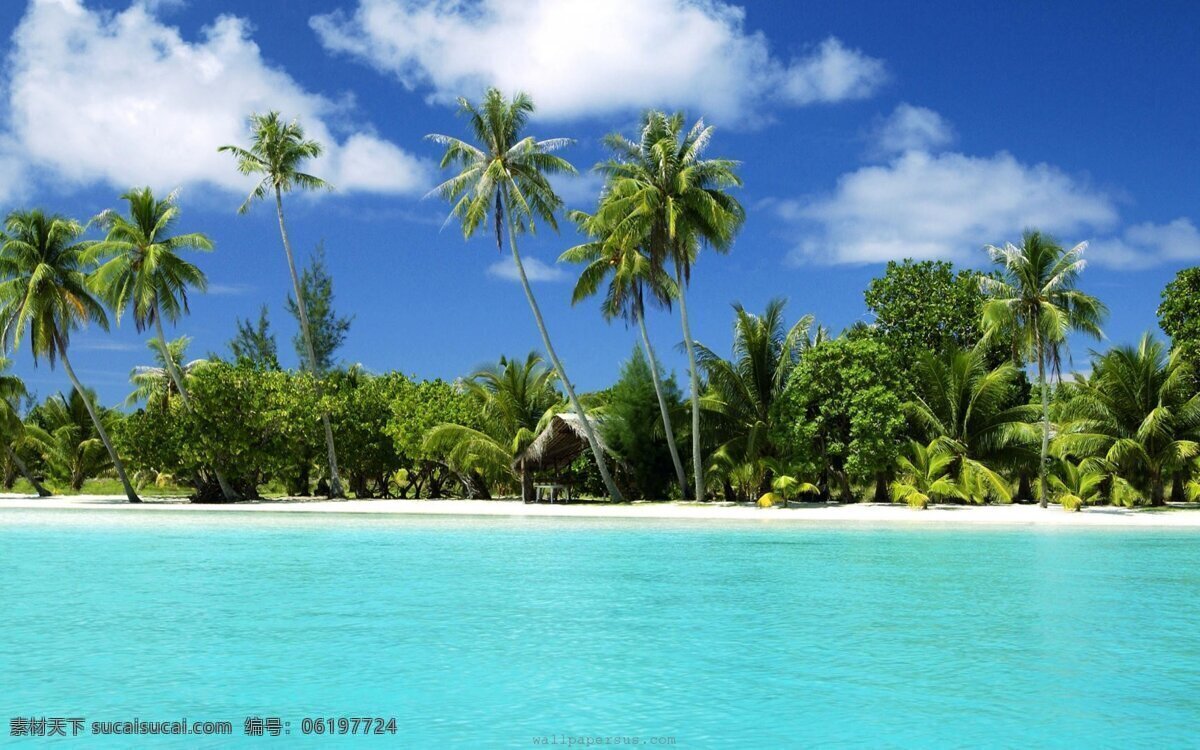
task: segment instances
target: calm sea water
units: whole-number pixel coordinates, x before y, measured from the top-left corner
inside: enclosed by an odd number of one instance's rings
[[[1179,747],[1200,745],[1200,534],[1160,531],[793,528],[582,520],[312,517],[196,513],[0,511],[0,705],[6,742],[13,716],[80,716],[89,722],[173,719],[231,721],[234,738],[85,738],[53,746],[114,747],[534,747],[581,737],[674,738],[675,747],[1092,747]],[[395,716],[397,734],[378,737],[301,736],[304,717]],[[286,739],[242,737],[247,716],[280,717],[292,731]]]

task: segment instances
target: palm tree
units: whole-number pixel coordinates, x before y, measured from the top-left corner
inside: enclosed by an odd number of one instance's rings
[[[1047,470],[1050,430],[1048,368],[1056,374],[1060,372],[1061,355],[1066,349],[1068,335],[1076,331],[1098,338],[1103,337],[1100,326],[1108,310],[1098,299],[1074,288],[1079,276],[1086,264],[1082,257],[1088,243],[1080,243],[1067,252],[1047,236],[1035,231],[1027,231],[1020,247],[1007,243],[1004,248],[986,246],[992,261],[1000,267],[999,279],[981,274],[979,281],[982,292],[986,295],[982,316],[986,339],[1005,337],[1011,341],[1014,360],[1025,362],[1036,361],[1042,408],[1042,436],[1039,469],[1042,508],[1048,504]]]
[[[296,120],[285,124],[277,111],[271,111],[265,115],[255,114],[250,117],[252,147],[247,149],[232,145],[221,146],[217,151],[232,153],[237,159],[238,171],[247,175],[262,175],[261,179],[238,210],[240,214],[247,213],[253,201],[265,199],[273,193],[282,241],[292,281],[310,368],[320,390],[320,373],[316,371],[316,359],[305,299],[285,223],[282,195],[296,187],[310,190],[331,188],[326,181],[300,170],[304,162],[319,157],[324,149],[317,141],[305,139],[303,129]],[[345,497],[339,472],[329,412],[322,408],[321,416],[325,434],[330,474],[330,496],[336,498]]]
[[[893,482],[891,493],[894,500],[907,503],[913,509],[926,509],[931,500],[946,499],[964,500],[966,496],[952,475],[952,467],[956,457],[936,442],[927,446],[915,441],[910,441],[907,455],[901,455],[897,462],[897,479]]]
[[[33,487],[39,497],[46,497],[51,494],[30,471],[17,452],[19,445],[26,440],[27,429],[18,411],[18,402],[28,395],[24,384],[19,377],[8,373],[12,361],[5,357],[0,357],[0,437],[3,441],[7,458]]]
[[[554,370],[545,366],[540,356],[532,352],[523,361],[501,357],[497,364],[479,369],[461,384],[478,417],[477,426],[442,424],[433,428],[424,439],[423,446],[430,454],[442,457],[452,470],[462,475],[478,474],[486,481],[507,483],[518,479],[511,465],[564,404],[556,386],[558,379]]]
[[[1192,386],[1193,370],[1180,349],[1169,352],[1167,346],[1145,333],[1138,345],[1116,347],[1095,360],[1092,378],[1076,378],[1071,396],[1061,411],[1064,421],[1055,442],[1055,451],[1061,455],[1099,458],[1116,473],[1147,494],[1152,505],[1163,505],[1165,501],[1165,484],[1174,474],[1187,472],[1193,459],[1200,455],[1200,396]]]
[[[1094,470],[1084,462],[1077,464],[1067,460],[1058,461],[1057,471],[1049,476],[1049,484],[1062,508],[1067,511],[1079,511],[1081,507],[1100,498],[1106,477],[1103,472]]]
[[[573,292],[572,304],[594,295],[606,277],[610,280],[600,310],[606,321],[619,317],[637,324],[647,354],[652,380],[659,405],[669,452],[675,468],[682,496],[688,496],[688,483],[678,449],[667,403],[662,385],[659,366],[645,323],[645,303],[647,292],[658,303],[668,306],[677,293],[676,282],[640,247],[635,245],[621,246],[609,241],[610,235],[597,222],[595,216],[577,210],[572,216],[584,230],[595,237],[592,241],[569,249],[560,256],[559,262],[586,263]]]
[[[915,369],[914,399],[905,405],[908,417],[925,438],[953,458],[952,470],[970,499],[977,501],[993,498],[1004,501],[1011,499],[1010,488],[993,467],[1021,464],[1036,439],[1036,430],[1031,423],[1037,408],[1029,405],[1008,406],[1014,395],[1019,372],[1015,365],[1008,361],[988,371],[984,349],[963,350],[952,347],[942,354],[923,353]]]
[[[171,234],[180,212],[174,191],[164,199],[156,199],[149,187],[127,191],[120,198],[128,202],[129,217],[108,209],[96,217],[96,223],[107,230],[107,238],[94,246],[92,252],[99,257],[112,256],[94,272],[94,283],[119,320],[127,309],[131,309],[136,329],[140,332],[153,324],[163,365],[185,407],[191,407],[183,377],[167,343],[162,322],[164,317],[175,324],[181,315],[188,313],[188,287],[204,291],[208,280],[199,268],[178,254],[183,250],[211,251],[213,246],[208,237],[201,233]],[[226,501],[237,500],[238,496],[219,469],[214,471]]]
[[[136,387],[126,399],[126,406],[132,406],[145,402],[161,401],[164,407],[175,397],[179,397],[187,403],[180,385],[185,383],[190,375],[210,361],[198,358],[179,365],[185,358],[187,348],[191,341],[190,337],[183,336],[167,342],[164,348],[157,339],[147,342],[147,346],[153,353],[156,365],[135,367],[130,375],[130,381]],[[174,371],[178,369],[178,378]]]
[[[596,220],[610,229],[617,244],[645,247],[654,266],[673,265],[685,345],[688,354],[691,385],[693,457],[696,499],[705,498],[700,422],[700,391],[699,368],[687,310],[686,289],[701,244],[726,253],[744,219],[744,209],[726,190],[742,183],[735,172],[737,161],[702,158],[714,130],[699,120],[686,132],[682,114],[670,115],[651,111],[644,116],[639,139],[636,143],[618,134],[610,134],[604,141],[615,156],[596,168],[607,178]]]
[[[445,148],[440,168],[458,167],[459,172],[431,191],[452,204],[450,218],[458,218],[465,238],[469,238],[490,219],[495,234],[498,251],[503,252],[503,235],[506,229],[511,253],[523,288],[547,353],[565,389],[572,408],[579,417],[601,476],[612,500],[620,501],[621,495],[613,481],[595,431],[553,346],[519,254],[516,235],[525,231],[533,232],[538,220],[557,230],[556,212],[562,208],[562,200],[552,189],[546,175],[574,172],[574,167],[553,152],[571,143],[568,139],[539,140],[522,134],[535,105],[525,93],[517,93],[508,101],[496,88],[489,88],[478,107],[464,98],[458,99],[460,115],[467,117],[476,145],[447,135],[432,134],[426,137]]]
[[[703,398],[704,408],[718,417],[724,440],[714,453],[717,463],[732,466],[752,465],[774,454],[769,439],[773,405],[786,386],[788,378],[798,362],[802,350],[808,342],[814,317],[806,315],[785,330],[783,299],[769,301],[763,316],[748,313],[740,304],[735,304],[733,356],[731,360],[724,359],[702,344],[697,343],[698,357],[707,377],[708,388]],[[769,471],[765,471],[760,478],[765,485],[770,481]]]
[[[79,491],[87,479],[100,475],[114,465],[100,436],[100,428],[111,427],[115,412],[102,406],[99,410],[99,425],[91,422],[92,408],[90,404],[95,401],[95,394],[89,389],[82,392],[75,390],[70,395],[56,394],[32,410],[27,428],[31,441],[41,453],[52,475],[65,482],[75,491]]]
[[[68,357],[70,333],[79,327],[93,321],[107,331],[108,321],[103,305],[93,294],[87,275],[89,244],[78,239],[85,229],[76,221],[59,216],[48,216],[39,210],[11,212],[5,221],[0,256],[0,339],[9,350],[15,349],[27,332],[34,359],[45,354],[52,364],[59,358],[75,389],[79,394],[120,479],[130,502],[140,502],[94,405],[75,373]]]

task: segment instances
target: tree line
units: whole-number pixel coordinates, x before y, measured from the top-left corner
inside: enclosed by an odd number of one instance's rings
[[[252,116],[249,146],[224,146],[241,172],[261,178],[239,210],[273,198],[293,289],[287,305],[299,323],[300,372],[281,371],[264,307],[257,322],[239,321],[230,363],[215,357],[183,364],[186,340],[166,341],[162,320],[175,323],[188,311],[188,291],[205,289],[204,274],[182,254],[213,249],[205,235],[173,233],[179,211],[175,195],[159,199],[147,188],[126,192],[127,212],[105,211],[93,220],[106,236],[93,242],[80,222],[35,210],[10,213],[0,243],[0,325],[10,351],[28,339],[33,356],[62,364],[76,390],[21,413],[22,384],[5,375],[8,482],[17,474],[75,477],[52,455],[49,411],[82,409],[91,425],[76,424],[79,439],[96,440],[83,473],[115,473],[131,502],[138,499],[136,483],[165,478],[190,485],[199,499],[235,500],[272,483],[293,494],[376,496],[507,495],[518,484],[513,462],[557,413],[577,413],[591,456],[567,469],[573,481],[610,498],[721,498],[769,505],[799,497],[908,502],[1057,502],[1072,508],[1095,502],[1162,504],[1199,495],[1200,411],[1196,371],[1200,323],[1200,270],[1188,268],[1166,288],[1159,318],[1170,345],[1148,334],[1137,344],[1092,353],[1090,371],[1065,373],[1071,334],[1101,338],[1106,306],[1079,288],[1086,243],[1066,248],[1036,229],[1003,246],[985,248],[992,270],[983,273],[933,261],[891,263],[864,293],[871,318],[834,336],[807,315],[789,325],[783,300],[773,300],[760,315],[734,304],[734,344],[728,358],[690,336],[687,289],[703,250],[727,253],[744,221],[737,161],[708,157],[713,127],[659,111],[644,114],[636,138],[613,133],[603,140],[610,156],[594,168],[605,180],[593,209],[567,212],[549,177],[575,170],[558,152],[572,141],[527,135],[532,100],[490,89],[479,103],[459,100],[469,137],[431,135],[451,176],[432,191],[447,201],[466,238],[485,232],[511,254],[547,357],[506,358],[453,384],[336,367],[332,357],[350,325],[331,311],[332,289],[319,254],[303,275],[296,269],[282,198],[293,189],[329,189],[322,179],[301,170],[322,148],[275,112]],[[559,258],[581,268],[572,301],[599,297],[601,316],[637,328],[638,342],[617,383],[597,393],[577,393],[567,376],[523,266],[517,239],[542,225],[554,231],[564,214],[586,239]],[[68,357],[70,334],[88,322],[104,327],[129,312],[138,330],[153,329],[156,366],[135,370],[134,414],[102,409],[75,375]],[[648,310],[677,308],[687,358],[687,399],[659,362],[645,323]]]

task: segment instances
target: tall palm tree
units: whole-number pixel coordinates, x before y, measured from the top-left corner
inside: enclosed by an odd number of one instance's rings
[[[1018,378],[1017,366],[1007,361],[991,371],[987,368],[985,351],[981,348],[962,350],[952,347],[942,354],[923,353],[915,369],[914,398],[905,405],[908,416],[922,436],[952,458],[951,468],[963,491],[975,502],[991,498],[1008,502],[1012,493],[996,469],[1023,463],[1026,455],[1031,452],[1037,432],[1032,423],[1037,409],[1029,405],[1009,406]]]
[[[6,456],[31,485],[40,498],[51,494],[30,471],[17,452],[19,445],[26,440],[26,426],[18,411],[18,402],[28,395],[24,384],[19,377],[8,373],[12,361],[5,357],[0,357],[0,438],[3,442]]]
[[[544,364],[540,356],[532,352],[523,361],[501,357],[497,364],[482,368],[463,381],[462,388],[474,406],[474,413],[478,415],[478,425],[442,424],[431,429],[422,443],[427,452],[442,457],[453,470],[461,475],[477,474],[491,482],[510,482],[519,479],[512,469],[512,464],[563,405],[557,386],[558,379],[555,371]]]
[[[261,180],[239,208],[239,214],[247,213],[253,201],[274,197],[281,236],[292,281],[310,368],[320,390],[320,373],[316,371],[316,359],[305,299],[285,223],[282,194],[296,188],[312,190],[332,188],[326,181],[300,170],[305,161],[319,157],[324,149],[317,141],[304,138],[304,130],[296,120],[286,124],[277,111],[271,111],[265,115],[255,114],[250,117],[251,145],[249,149],[233,145],[222,146],[217,151],[230,153],[236,157],[238,170],[245,175],[262,175]],[[329,412],[322,408],[321,416],[325,434],[330,474],[330,497],[345,497],[339,472]]]
[[[986,249],[1000,271],[999,278],[980,275],[980,288],[986,296],[982,314],[985,338],[1004,337],[1011,341],[1014,359],[1024,362],[1035,361],[1042,406],[1042,435],[1039,472],[1042,508],[1048,505],[1047,467],[1050,435],[1049,393],[1047,370],[1059,374],[1062,353],[1066,350],[1068,335],[1077,331],[1101,339],[1101,325],[1108,309],[1097,299],[1075,288],[1078,278],[1086,264],[1082,257],[1088,243],[1080,243],[1068,251],[1038,231],[1027,231],[1019,248],[1008,242],[1003,249],[989,245]]]
[[[518,92],[509,101],[496,88],[489,88],[478,106],[463,98],[458,99],[460,115],[467,117],[475,143],[440,134],[428,135],[428,139],[446,148],[440,168],[457,167],[458,173],[432,190],[453,205],[449,219],[458,218],[465,238],[469,238],[490,219],[495,234],[498,251],[503,252],[503,236],[506,230],[514,263],[547,353],[565,389],[572,408],[579,417],[601,476],[612,500],[620,501],[621,495],[611,476],[593,425],[568,378],[553,345],[523,265],[516,240],[517,233],[534,230],[538,220],[557,230],[556,212],[562,208],[562,201],[552,188],[546,175],[575,172],[570,163],[552,153],[572,142],[568,139],[539,140],[522,134],[535,107],[527,94]]]
[[[53,365],[56,359],[61,359],[64,369],[81,398],[125,490],[129,502],[140,502],[94,404],[76,375],[68,356],[70,333],[92,321],[107,331],[108,321],[103,305],[94,295],[87,275],[91,243],[79,241],[84,228],[76,221],[59,216],[49,216],[39,210],[11,212],[5,222],[0,249],[0,339],[9,350],[15,349],[27,333],[34,359],[44,354]]]
[[[136,329],[140,332],[153,324],[166,373],[170,376],[185,407],[192,407],[178,363],[172,358],[162,323],[164,317],[175,324],[181,315],[188,313],[188,287],[206,291],[207,281],[203,271],[178,254],[183,250],[212,251],[213,244],[203,233],[171,234],[180,212],[174,191],[163,199],[157,199],[149,187],[130,190],[120,197],[128,203],[128,217],[109,209],[96,216],[96,223],[107,231],[107,237],[91,249],[99,257],[112,256],[94,272],[94,284],[119,319],[130,308]],[[234,501],[238,496],[217,467],[215,473],[225,500]]]
[[[1192,387],[1193,370],[1180,349],[1169,351],[1166,345],[1146,333],[1136,346],[1118,346],[1097,358],[1091,378],[1077,377],[1070,398],[1061,410],[1064,420],[1055,442],[1055,451],[1063,455],[1102,459],[1103,464],[1147,494],[1152,505],[1162,505],[1165,501],[1165,483],[1176,473],[1186,472],[1200,452],[1200,396]]]
[[[623,246],[610,241],[610,236],[593,216],[578,210],[571,215],[586,232],[596,239],[569,249],[560,256],[559,262],[586,263],[573,292],[572,305],[597,293],[605,278],[609,280],[600,311],[606,320],[621,318],[637,325],[648,357],[652,380],[659,406],[669,452],[675,468],[682,495],[688,496],[688,482],[678,450],[670,415],[661,380],[659,365],[645,324],[645,303],[647,294],[658,303],[668,306],[677,293],[676,283],[641,247],[634,245]]]
[[[759,463],[761,458],[772,456],[774,452],[769,440],[772,406],[785,388],[789,377],[799,360],[801,352],[808,342],[813,316],[805,315],[789,328],[785,328],[783,299],[774,299],[769,302],[762,316],[749,313],[739,304],[735,304],[733,356],[731,360],[724,359],[702,344],[696,343],[699,360],[707,376],[708,388],[703,398],[704,409],[717,416],[724,439],[713,455],[723,464],[738,466]],[[762,483],[769,486],[769,472],[761,472]]]
[[[611,230],[617,244],[646,247],[653,264],[674,267],[685,347],[688,355],[691,391],[693,454],[696,499],[705,498],[700,422],[700,391],[699,368],[687,310],[686,290],[699,249],[703,244],[725,253],[744,220],[744,208],[726,190],[742,183],[736,173],[737,161],[702,158],[714,130],[700,120],[686,131],[682,114],[669,115],[652,111],[644,116],[638,142],[611,133],[604,141],[615,156],[596,168],[607,178],[605,190],[597,214],[598,220]]]

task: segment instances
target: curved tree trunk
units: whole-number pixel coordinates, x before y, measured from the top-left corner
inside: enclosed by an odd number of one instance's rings
[[[191,402],[186,390],[181,372],[170,353],[161,321],[160,307],[156,297],[154,304],[154,321],[166,368],[180,395],[181,400],[186,408],[191,409]],[[231,503],[241,498],[228,482],[221,470],[214,465],[213,470],[225,500]]]
[[[61,339],[55,337],[61,361],[67,374],[73,385],[81,397],[96,428],[97,432],[111,457],[114,467],[125,490],[129,503],[141,503],[140,499],[127,477],[124,466],[119,457],[102,423],[91,399],[78,379],[69,361],[67,350]]]
[[[37,480],[29,470],[27,466],[10,445],[6,445],[6,450],[9,457],[12,462],[25,479],[32,485],[39,497],[47,497],[52,494]]]
[[[679,455],[667,404],[665,400],[660,379],[658,365],[645,323],[644,316],[644,311],[639,303],[635,313],[650,366],[654,386],[662,417],[668,447],[675,469],[683,498],[687,498],[689,489],[685,471]]]
[[[695,498],[700,501],[705,500],[704,473],[701,446],[698,368],[693,340],[690,333],[690,327],[686,304],[686,291],[681,268],[676,263],[676,280],[678,289],[683,335],[689,362],[692,416],[692,438]]]
[[[1038,355],[1038,377],[1041,394],[1042,414],[1042,436],[1039,469],[1040,507],[1044,508],[1048,507],[1047,464],[1050,426],[1049,417],[1049,391],[1045,375],[1045,352],[1040,332],[1037,339]]]
[[[286,229],[280,189],[276,185],[275,192],[278,220],[282,239],[295,292],[303,336],[308,354],[309,370],[313,375],[319,398],[322,388],[316,361],[304,296]],[[345,494],[339,473],[333,435],[328,411],[322,408],[321,415],[326,440],[330,475],[330,498],[344,498]]]
[[[507,226],[511,251],[521,283],[534,317],[548,355],[566,391],[573,410],[578,415],[605,486],[612,502],[621,502],[623,498],[609,472],[603,451],[595,435],[593,426],[577,396],[554,349],[521,260],[511,219],[505,223],[502,213],[497,214],[497,224],[504,222]],[[507,208],[498,197],[499,208],[502,212]],[[502,247],[499,232],[497,230],[497,245]]]

